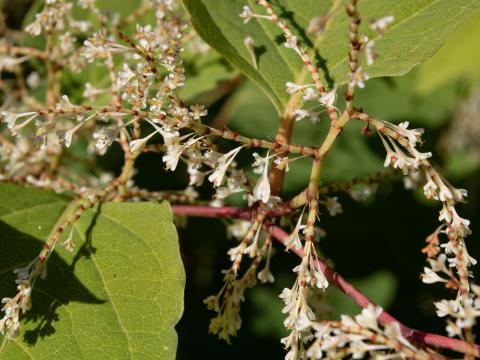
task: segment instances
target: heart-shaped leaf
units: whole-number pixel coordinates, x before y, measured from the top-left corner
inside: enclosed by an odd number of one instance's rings
[[[22,317],[20,335],[12,341],[5,341],[0,351],[0,359],[174,359],[176,354],[177,336],[174,327],[183,312],[183,293],[185,277],[179,253],[177,234],[172,222],[172,213],[167,203],[106,203],[84,214],[74,226],[75,251],[69,254],[59,246],[48,261],[48,277],[44,280],[38,278],[32,296],[33,308]],[[34,258],[59,219],[72,209],[70,198],[48,192],[0,184],[0,292],[2,297],[11,296],[16,293],[13,269],[25,266]]]

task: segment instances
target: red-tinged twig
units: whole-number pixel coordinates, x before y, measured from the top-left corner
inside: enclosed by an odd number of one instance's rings
[[[451,338],[444,336],[425,332],[411,328],[403,324],[394,317],[383,310],[378,320],[383,324],[398,323],[400,327],[403,336],[419,344],[451,350],[462,353],[472,355],[476,357],[480,357],[480,345],[472,345],[458,339]],[[327,279],[345,294],[356,302],[360,307],[365,308],[369,305],[378,306],[374,302],[326,264],[319,259],[316,265],[322,270]],[[267,229],[271,235],[281,243],[284,244],[288,241],[289,234],[279,227],[272,226]],[[298,256],[303,257],[303,249],[296,250],[292,249]]]
[[[172,205],[173,214],[181,216],[190,216],[199,217],[216,218],[225,217],[241,219],[250,219],[258,212],[257,208],[220,207],[217,208],[209,206],[185,205]],[[287,206],[287,204],[281,204],[272,210],[263,211],[267,217],[276,217],[288,214],[292,211]]]
[[[480,345],[472,345],[459,339],[455,339],[414,329],[405,325],[384,310],[379,317],[379,322],[383,324],[398,323],[403,336],[413,341],[418,344],[436,347],[475,356],[480,358]],[[206,217],[212,218],[227,217],[245,219],[250,219],[255,212],[255,209],[247,208],[226,207],[214,208],[207,206],[173,205],[172,210],[175,215],[185,216]],[[316,264],[322,271],[329,281],[346,295],[356,302],[360,307],[365,308],[371,305],[376,306],[378,305],[347,281],[347,280],[321,260],[317,260]],[[284,230],[277,226],[266,226],[268,232],[278,241],[285,245],[289,238],[289,234]],[[303,249],[296,250],[292,249],[293,252],[300,257],[303,257]],[[277,207],[274,211],[281,212]]]

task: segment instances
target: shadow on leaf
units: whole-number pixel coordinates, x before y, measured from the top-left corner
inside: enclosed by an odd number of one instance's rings
[[[298,35],[300,39],[301,43],[305,44],[308,49],[315,49],[314,60],[317,67],[321,69],[324,75],[325,80],[327,83],[329,88],[333,88],[334,84],[334,79],[332,78],[328,68],[326,59],[321,56],[318,48],[316,48],[306,33],[304,27],[299,24],[295,19],[295,13],[292,11],[286,9],[280,2],[276,1],[276,4],[281,11],[279,17],[287,21],[289,25],[293,28]],[[285,42],[284,35],[280,35],[276,40],[277,44]]]
[[[94,304],[101,304],[106,302],[98,298],[81,283],[74,274],[75,261],[70,265],[54,252],[48,262],[48,275],[46,280],[37,279],[32,295],[32,309],[21,317],[23,323],[33,323],[35,327],[24,332],[24,341],[30,345],[34,345],[37,341],[55,333],[54,322],[60,320],[56,309],[73,301]],[[24,266],[34,259],[43,245],[43,241],[15,229],[0,220],[0,293],[2,297],[12,296],[16,293],[15,276],[13,269]],[[91,250],[91,240],[81,247],[78,253],[81,258],[82,253],[89,254]],[[87,245],[88,251],[80,251]]]

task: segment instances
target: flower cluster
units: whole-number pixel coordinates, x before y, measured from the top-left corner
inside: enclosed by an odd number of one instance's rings
[[[23,46],[17,37],[7,33],[0,46],[1,88],[4,100],[0,110],[0,180],[77,195],[78,205],[51,232],[38,256],[24,268],[16,269],[17,295],[3,299],[0,332],[12,338],[19,334],[21,315],[30,309],[32,291],[38,278],[45,278],[49,258],[60,241],[66,251],[75,252],[74,225],[84,212],[102,201],[132,201],[168,199],[172,202],[206,204],[209,211],[218,209],[239,219],[229,222],[229,232],[236,241],[227,254],[231,263],[224,272],[224,285],[217,294],[207,298],[204,303],[217,314],[210,323],[210,331],[228,342],[241,328],[240,310],[247,290],[258,284],[276,281],[270,267],[276,230],[285,227],[284,250],[300,255],[300,262],[293,269],[295,279],[292,286],[282,291],[284,323],[289,333],[282,341],[287,351],[287,359],[326,357],[435,358],[435,351],[416,349],[398,323],[384,321],[381,308],[370,305],[357,317],[342,316],[341,321],[321,321],[311,302],[312,292],[325,292],[332,283],[339,286],[323,265],[316,245],[326,232],[317,224],[325,216],[335,216],[344,212],[337,192],[346,192],[355,200],[362,200],[374,193],[378,185],[388,174],[320,186],[324,159],[350,119],[368,123],[361,133],[369,136],[375,128],[386,151],[385,165],[408,175],[408,185],[422,184],[426,198],[441,201],[440,225],[428,239],[424,250],[428,263],[422,275],[423,283],[440,283],[458,293],[454,300],[441,300],[435,303],[438,316],[447,318],[447,331],[450,336],[467,339],[472,346],[472,330],[480,313],[480,291],[471,279],[470,267],[477,262],[468,254],[464,239],[470,234],[469,221],[458,214],[456,205],[465,201],[467,191],[451,186],[430,163],[431,152],[421,152],[423,129],[410,129],[407,120],[397,125],[371,117],[354,106],[355,90],[366,86],[368,67],[376,62],[375,39],[386,34],[395,17],[387,16],[370,22],[372,39],[359,32],[361,20],[356,0],[350,0],[346,7],[348,23],[348,67],[344,95],[345,109],[338,99],[341,90],[337,85],[326,88],[315,61],[314,50],[302,45],[300,33],[276,13],[276,6],[265,0],[238,9],[243,22],[268,21],[278,26],[284,47],[303,62],[305,80],[293,79],[285,84],[290,101],[275,140],[254,139],[204,121],[210,115],[204,105],[187,102],[182,96],[187,74],[186,53],[205,54],[210,49],[189,26],[178,0],[145,0],[137,11],[125,17],[102,11],[93,0],[46,0],[43,8],[24,30],[31,37],[43,37],[44,49]],[[133,178],[137,159],[145,152],[161,153],[159,163],[168,171],[183,171],[188,178],[188,187],[182,191],[150,191],[136,186]],[[318,148],[291,144],[291,131],[296,122],[308,117],[315,125],[324,114],[330,123],[328,132]],[[308,157],[313,161],[307,188],[290,199],[282,198],[281,187],[292,162]],[[117,177],[96,165],[95,157],[102,157],[113,148],[122,150],[124,165]],[[255,33],[245,36],[241,49],[254,70],[262,69],[255,46]],[[312,18],[306,33],[321,37],[334,15],[330,13]],[[72,74],[102,73],[87,80],[80,76],[75,89],[62,89],[62,79]],[[246,207],[236,212],[226,205],[232,194],[240,194]],[[80,152],[88,173],[79,173],[71,164]],[[212,196],[200,202],[198,188],[210,184]],[[85,18],[76,18],[85,11],[90,15]],[[141,17],[150,13],[150,22]],[[43,98],[36,93],[45,89]]]
[[[382,312],[381,307],[375,307],[370,305],[366,308],[358,315],[353,318],[343,314],[340,321],[336,322],[332,321],[328,321],[311,324],[314,331],[312,336],[313,340],[306,351],[306,355],[311,359],[332,358],[342,358],[351,357],[354,359],[370,358],[387,359],[391,357],[405,359],[431,359],[435,355],[414,347],[402,334],[400,326],[396,321],[382,326],[378,323],[378,318]],[[293,355],[290,359],[296,359]]]

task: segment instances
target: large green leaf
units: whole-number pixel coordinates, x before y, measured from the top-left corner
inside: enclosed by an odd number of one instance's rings
[[[304,75],[301,62],[292,51],[284,47],[281,32],[274,23],[263,20],[253,20],[245,25],[239,15],[244,5],[249,5],[257,12],[264,13],[254,0],[182,0],[191,17],[192,24],[203,38],[262,88],[274,104],[278,111],[282,112],[289,99],[285,91],[285,83],[289,81],[304,82]],[[376,41],[376,48],[380,56],[374,64],[366,70],[371,77],[402,75],[432,55],[447,39],[454,30],[480,8],[480,2],[476,0],[364,0],[359,2],[359,10],[364,19],[360,30]],[[280,0],[271,2],[277,14],[286,19],[292,29],[299,37],[304,44],[317,44],[319,51],[315,57],[324,77],[329,85],[346,83],[347,77],[348,27],[345,9],[346,0]],[[325,30],[322,38],[307,37],[301,29],[306,29],[314,16],[332,14]],[[388,32],[380,38],[368,29],[369,19],[379,18],[393,14],[395,19]],[[254,67],[244,43],[244,39],[249,34],[255,41],[258,58],[258,72]]]
[[[421,92],[430,94],[433,91],[453,80],[460,77],[476,81],[480,80],[480,61],[479,63],[480,52],[480,17],[479,13],[464,24],[454,36],[430,59],[426,63],[419,67],[419,80],[417,88]]]
[[[20,335],[12,341],[6,342],[0,353],[0,359],[174,359],[178,342],[174,327],[183,312],[183,293],[185,277],[180,257],[177,236],[172,221],[172,214],[168,204],[142,203],[106,203],[84,214],[75,225],[74,240],[77,246],[73,254],[67,253],[59,246],[48,262],[48,277],[44,280],[38,279],[32,295],[33,307],[22,319]],[[25,265],[33,259],[59,219],[73,208],[70,198],[47,192],[0,184],[0,292],[2,297],[14,295],[15,291],[13,269]]]

